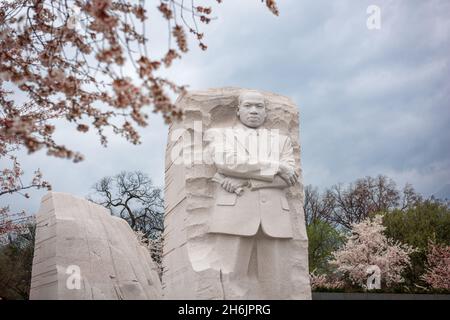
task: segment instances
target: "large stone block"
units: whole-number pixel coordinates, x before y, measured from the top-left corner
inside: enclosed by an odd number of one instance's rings
[[[134,233],[125,220],[112,216],[106,208],[83,199],[64,193],[51,192],[42,198],[40,209],[36,217],[37,221],[35,249],[33,262],[30,299],[83,299],[87,300],[100,299],[162,299],[162,290],[156,267],[147,249],[140,245]]]
[[[224,88],[190,92],[177,99],[177,106],[184,111],[184,120],[170,124],[166,154],[165,195],[165,231],[163,289],[165,298],[170,299],[311,299],[308,266],[308,246],[303,207],[303,187],[300,158],[299,127],[299,115],[297,106],[288,98],[268,92],[259,92],[264,98],[267,115],[263,128],[269,130],[277,130],[293,146],[289,149],[292,164],[299,177],[296,185],[284,188],[274,188],[275,182],[269,182],[269,187],[255,191],[244,186],[244,196],[228,195],[213,178],[218,170],[215,165],[204,161],[205,151],[208,147],[204,132],[212,128],[233,128],[241,119],[237,117],[237,108],[241,103],[240,94],[246,90],[238,88]],[[246,224],[261,221],[259,232],[255,234],[256,227],[247,228]],[[228,203],[218,203],[217,195],[229,197]],[[249,220],[239,220],[241,215],[249,216]],[[229,261],[218,261],[229,255]],[[279,213],[271,212],[271,208],[279,209]],[[255,179],[253,183],[268,184]],[[233,221],[227,221],[227,211]],[[280,214],[280,223],[275,214]],[[247,231],[251,236],[243,236]]]

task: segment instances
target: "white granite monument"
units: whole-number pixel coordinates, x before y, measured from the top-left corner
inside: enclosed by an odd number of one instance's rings
[[[298,109],[289,99],[275,94],[235,88],[224,88],[188,93],[178,99],[177,104],[185,113],[184,120],[172,124],[169,129],[169,140],[166,152],[165,231],[163,290],[165,299],[311,299],[308,266],[307,238],[303,209],[303,190],[300,157]]]

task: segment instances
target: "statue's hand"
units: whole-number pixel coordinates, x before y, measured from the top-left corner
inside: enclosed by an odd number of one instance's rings
[[[298,180],[298,176],[294,169],[290,166],[288,166],[284,164],[280,164],[278,173],[280,176],[289,186],[293,186],[297,181]]]
[[[221,185],[225,190],[231,193],[233,193],[235,192],[237,188],[245,186],[244,185],[244,182],[243,184],[242,180],[229,177],[225,177],[222,182]]]

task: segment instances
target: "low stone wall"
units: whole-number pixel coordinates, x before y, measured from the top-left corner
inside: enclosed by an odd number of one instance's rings
[[[330,292],[312,292],[312,300],[450,300],[450,294],[407,294],[385,293],[352,293]]]

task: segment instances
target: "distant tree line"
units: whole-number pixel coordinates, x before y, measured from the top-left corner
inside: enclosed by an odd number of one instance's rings
[[[336,289],[336,274],[341,271],[336,264],[336,256],[342,256],[342,252],[356,237],[363,238],[363,233],[359,237],[355,230],[381,216],[380,225],[364,229],[366,234],[377,228],[379,232],[362,244],[361,250],[352,252],[354,258],[362,249],[366,250],[365,255],[369,255],[381,257],[383,253],[368,250],[375,237],[382,236],[392,243],[389,250],[396,244],[413,249],[409,251],[401,269],[401,281],[385,286],[386,290],[390,289],[411,292],[431,290],[450,290],[449,281],[431,281],[440,277],[450,279],[450,233],[450,207],[448,202],[433,197],[425,199],[408,184],[400,190],[393,180],[383,175],[375,177],[365,177],[347,185],[337,184],[320,193],[317,188],[310,185],[305,187],[304,209],[309,241],[309,264],[313,280],[317,280],[321,289]],[[352,272],[345,272],[339,276],[346,290],[364,289],[364,285],[349,282]],[[352,260],[354,270],[364,264],[365,258]],[[435,275],[433,269],[439,267],[439,275]],[[324,276],[330,276],[326,282]]]

